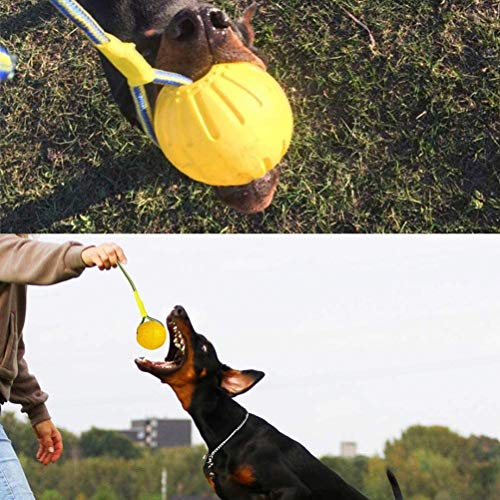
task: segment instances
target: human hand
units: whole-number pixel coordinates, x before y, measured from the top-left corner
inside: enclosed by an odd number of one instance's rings
[[[61,456],[63,448],[62,436],[50,419],[36,424],[33,428],[39,443],[39,448],[36,457],[40,463],[47,465],[50,463],[55,463]]]
[[[81,257],[86,267],[92,267],[97,266],[101,270],[108,270],[112,268],[116,268],[118,262],[125,264],[127,263],[127,259],[121,247],[113,243],[106,243],[98,246],[88,248],[82,251]]]

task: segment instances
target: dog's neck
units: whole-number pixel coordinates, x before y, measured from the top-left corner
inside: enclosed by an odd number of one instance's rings
[[[247,412],[244,408],[228,396],[220,391],[208,397],[199,398],[193,399],[197,403],[191,405],[188,411],[210,451],[214,449],[226,439],[242,422]]]

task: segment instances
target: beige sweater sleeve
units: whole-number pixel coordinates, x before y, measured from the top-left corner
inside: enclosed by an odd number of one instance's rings
[[[84,248],[79,243],[69,242],[62,245],[35,241],[19,237],[16,235],[0,234],[0,282],[24,285],[49,285],[79,276],[83,271],[85,267],[80,254]]]
[[[45,405],[48,395],[42,391],[38,382],[34,376],[29,373],[28,364],[24,358],[25,348],[22,336],[18,345],[18,374],[12,385],[10,399],[11,402],[22,406],[22,412],[27,414],[33,426],[45,420],[51,419],[49,413]]]

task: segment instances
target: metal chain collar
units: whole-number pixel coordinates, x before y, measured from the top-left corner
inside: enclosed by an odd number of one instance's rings
[[[212,478],[215,477],[215,473],[211,470],[214,466],[213,460],[215,455],[241,430],[246,423],[249,417],[249,413],[247,412],[243,420],[237,428],[221,443],[209,454],[204,455],[205,462],[205,466],[208,471],[208,476]]]

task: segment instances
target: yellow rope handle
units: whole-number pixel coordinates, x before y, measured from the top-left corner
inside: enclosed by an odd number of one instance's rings
[[[106,33],[109,41],[95,46],[127,80],[130,86],[136,87],[152,83],[155,79],[155,70],[137,50],[135,44],[121,41],[112,34]]]
[[[148,315],[146,309],[142,300],[137,290],[136,289],[133,293],[142,318],[144,318],[148,317]]]

